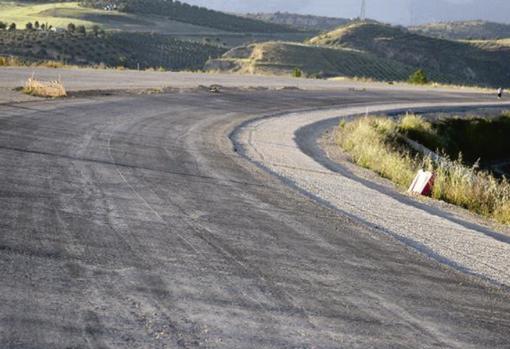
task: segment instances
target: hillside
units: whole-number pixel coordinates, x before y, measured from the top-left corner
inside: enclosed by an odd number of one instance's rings
[[[425,25],[411,27],[410,30],[416,33],[433,37],[454,40],[494,40],[506,38],[510,38],[510,25],[506,24],[483,21],[458,21],[456,22],[446,22],[425,24]]]
[[[298,68],[310,77],[329,77],[336,76],[361,77],[392,81],[405,79],[412,72],[412,68],[390,60],[378,58],[370,54],[348,49],[312,46],[303,44],[278,42],[266,42],[233,49],[224,54],[221,59],[210,60],[206,66],[206,70],[217,71],[230,71],[244,73],[272,74],[283,75],[290,74],[294,68]]]
[[[444,40],[414,34],[403,28],[371,22],[357,22],[313,38],[302,45],[283,43],[269,43],[237,48],[228,52],[220,59],[209,62],[207,68],[213,70],[226,70],[283,74],[288,74],[295,68],[301,69],[308,76],[328,76],[335,75],[363,77],[379,80],[405,80],[411,72],[421,68],[425,70],[431,80],[436,82],[488,86],[510,86],[510,73],[506,64],[510,59],[510,47],[503,42],[477,42],[469,43]]]
[[[247,14],[244,16],[251,18],[271,23],[288,26],[305,31],[314,31],[318,32],[331,30],[347,23],[351,21],[349,19],[341,18],[328,17],[296,14],[284,12],[278,12],[274,13],[253,13]]]
[[[105,30],[137,32],[153,32],[163,34],[169,34],[178,35],[182,34],[207,35],[214,35],[225,34],[226,32],[217,29],[171,20],[161,16],[142,14],[132,14],[115,11],[106,11],[103,9],[96,9],[84,7],[77,2],[53,2],[45,1],[40,3],[24,2],[0,2],[0,20],[9,23],[15,22],[19,28],[24,28],[26,23],[38,21],[40,23],[46,23],[58,28],[63,28],[67,27],[68,23],[72,22],[76,25],[83,25],[88,28],[92,28],[95,24]]]
[[[83,0],[81,5],[98,9],[113,8],[121,12],[136,14],[142,14],[163,16],[171,20],[218,29],[230,32],[247,33],[291,33],[297,31],[287,26],[269,23],[253,19],[246,18],[187,4],[187,3],[178,1],[156,0]]]
[[[169,36],[155,34],[133,33],[104,33],[97,35],[93,33],[84,34],[65,32],[37,31],[15,30],[17,31],[0,31],[0,56],[14,56],[28,62],[43,60],[52,60],[79,65],[96,65],[101,64],[112,67],[141,68],[162,68],[172,70],[199,70],[203,68],[205,62],[211,57],[219,57],[225,50],[215,46],[177,40]]]
[[[70,64],[93,65],[102,63],[109,66],[122,66],[130,68],[162,68],[175,70],[184,69],[201,69],[208,58],[216,58],[232,47],[270,40],[302,41],[311,34],[288,27],[226,14],[175,1],[153,0],[119,0],[114,2],[105,0],[63,1],[42,0],[38,1],[0,1],[0,55],[18,57],[23,62],[28,61],[55,60]],[[87,36],[66,29],[71,22],[82,32],[86,30]],[[10,26],[13,22],[18,29],[14,31],[1,30],[2,25]],[[28,22],[35,30],[24,30]]]
[[[435,81],[460,84],[474,84],[490,86],[510,86],[510,72],[507,65],[510,58],[510,47],[502,45],[494,46],[489,50],[479,43],[456,42],[423,36],[411,32],[403,28],[373,23],[356,23],[338,29],[330,33],[324,34],[310,40],[309,44],[349,48],[371,53],[379,57],[393,60],[412,67],[424,69]]]
[[[254,33],[232,32],[208,27],[204,25],[186,23],[178,19],[174,20],[164,16],[144,13],[131,13],[81,6],[80,2],[70,1],[65,2],[44,0],[38,1],[0,1],[0,21],[9,24],[14,22],[19,29],[23,29],[28,22],[34,23],[36,21],[55,28],[66,28],[68,24],[72,22],[76,25],[82,25],[89,29],[98,26],[105,31],[114,31],[171,35],[180,40],[209,44],[229,48],[241,45],[272,40],[294,41],[301,42],[314,34],[295,30],[291,32],[278,32]]]

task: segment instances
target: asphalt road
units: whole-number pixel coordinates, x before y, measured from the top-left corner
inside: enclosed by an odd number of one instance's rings
[[[234,152],[228,134],[235,126],[251,118],[289,110],[392,102],[427,101],[471,101],[478,96],[449,96],[426,92],[359,92],[346,90],[333,92],[271,91],[209,93],[197,91],[147,96],[119,96],[42,101],[0,105],[0,348],[433,348],[510,348],[510,298],[508,292],[434,262],[388,237],[376,233],[307,198]]]

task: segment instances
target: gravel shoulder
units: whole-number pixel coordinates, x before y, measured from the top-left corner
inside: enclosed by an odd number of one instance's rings
[[[376,230],[389,235],[440,262],[470,274],[477,275],[510,287],[510,273],[507,268],[510,263],[510,239],[507,232],[500,230],[495,226],[463,211],[444,206],[431,205],[399,193],[389,186],[383,186],[373,180],[361,177],[344,165],[327,161],[328,155],[317,150],[316,141],[325,128],[333,126],[339,118],[368,112],[372,113],[401,109],[418,109],[432,106],[424,104],[396,104],[383,106],[355,107],[333,110],[289,114],[283,117],[262,119],[246,125],[238,131],[237,140],[245,155],[253,161],[281,178],[304,193],[338,210],[343,214]],[[443,107],[462,107],[479,105],[478,104],[447,104]]]

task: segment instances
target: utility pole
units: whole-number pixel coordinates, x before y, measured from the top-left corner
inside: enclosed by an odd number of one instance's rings
[[[361,21],[365,21],[366,19],[366,0],[362,0],[361,7],[360,15],[360,19]]]
[[[408,0],[409,14],[409,22],[411,26],[414,26],[416,24],[415,17],[414,5],[411,0]]]

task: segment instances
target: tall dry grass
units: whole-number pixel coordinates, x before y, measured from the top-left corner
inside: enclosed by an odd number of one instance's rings
[[[55,98],[68,96],[64,86],[60,80],[56,81],[48,81],[50,82],[38,81],[32,77],[28,79],[23,88],[23,92],[30,95],[42,97],[48,97]]]
[[[23,62],[16,57],[6,56],[0,56],[0,66],[22,66],[23,64]]]
[[[67,65],[60,61],[51,60],[37,61],[30,61],[24,60],[14,56],[0,56],[0,66],[9,67],[21,67],[25,66],[36,67],[57,68],[70,67],[76,67],[71,65]]]
[[[436,199],[445,201],[462,207],[481,215],[495,219],[501,223],[510,224],[510,182],[505,179],[497,179],[488,172],[479,170],[476,166],[468,167],[463,164],[461,159],[452,161],[445,157],[435,161],[429,156],[414,153],[403,140],[405,132],[424,130],[429,130],[433,134],[430,123],[417,116],[409,115],[397,121],[386,117],[364,117],[345,123],[341,123],[337,131],[336,138],[337,143],[352,157],[353,161],[361,166],[372,170],[384,177],[389,179],[403,189],[408,188],[419,169],[432,170],[436,176],[432,197]]]
[[[419,165],[414,157],[408,152],[400,152],[393,141],[398,135],[397,124],[390,119],[379,117],[365,117],[346,123],[342,123],[339,128],[337,135],[337,140],[341,147],[348,152],[356,163],[363,167],[373,170],[384,177],[389,179],[402,187],[408,186],[412,181],[415,175],[415,170]]]

